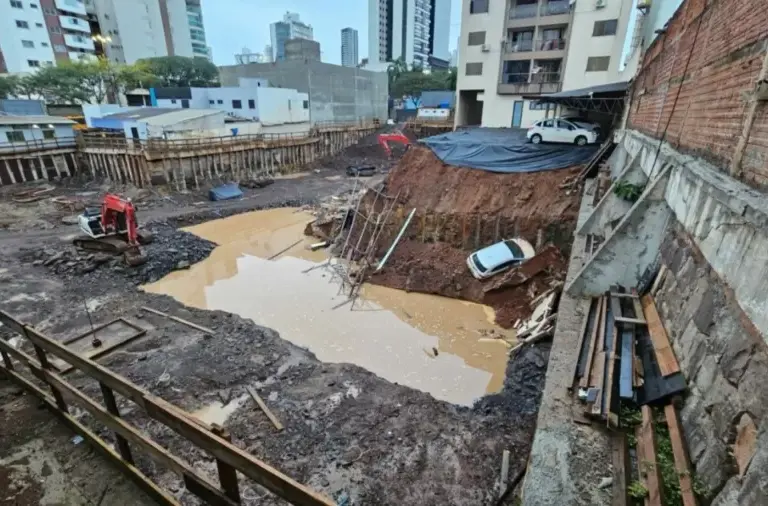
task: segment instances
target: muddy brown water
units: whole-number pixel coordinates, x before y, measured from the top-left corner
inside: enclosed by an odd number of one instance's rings
[[[245,213],[184,229],[219,245],[208,258],[185,271],[173,272],[158,282],[143,286],[147,292],[169,295],[186,305],[204,309],[223,310],[251,319],[256,323],[276,330],[284,338],[313,352],[320,361],[354,363],[388,380],[428,392],[437,398],[458,404],[469,405],[484,394],[497,392],[502,388],[507,360],[507,346],[501,339],[491,340],[486,337],[500,335],[514,343],[514,331],[505,330],[493,324],[493,310],[485,306],[448,298],[402,291],[374,285],[365,285],[353,310],[349,304],[332,309],[346,299],[326,268],[309,269],[327,260],[326,251],[310,251],[307,246],[316,240],[302,236],[305,225],[313,219],[312,215],[299,209],[283,208]]]

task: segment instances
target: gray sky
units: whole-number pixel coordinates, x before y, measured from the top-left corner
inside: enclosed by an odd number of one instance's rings
[[[320,42],[323,62],[340,64],[341,29],[349,26],[359,31],[359,58],[368,57],[368,25],[367,18],[368,0],[202,0],[203,12],[207,41],[212,48],[214,61],[218,65],[226,65],[235,64],[234,55],[241,52],[242,47],[247,47],[256,52],[262,52],[270,38],[269,29],[270,23],[281,20],[285,11],[297,12],[303,21],[313,26],[315,40]],[[460,18],[461,0],[452,0],[450,50],[454,49],[460,30]]]

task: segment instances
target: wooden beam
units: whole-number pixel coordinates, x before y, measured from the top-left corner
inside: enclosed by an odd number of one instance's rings
[[[585,334],[589,331],[588,327],[589,319],[594,307],[597,303],[594,299],[590,299],[586,306],[587,310],[584,316],[580,330],[578,343],[576,347],[577,353],[577,360],[574,361],[572,380],[569,388],[572,389],[576,382],[576,377],[578,373],[579,363],[578,357],[580,357],[583,347],[588,338]],[[594,310],[596,316],[598,310],[596,307]],[[597,322],[593,320],[593,326]]]
[[[611,438],[612,448],[613,481],[611,506],[627,506],[628,502],[628,492],[627,488],[630,465],[629,452],[627,437],[624,432],[615,432]]]
[[[207,451],[282,498],[298,506],[335,506],[333,501],[316,493],[244,451],[214,435],[192,422],[177,408],[96,363],[73,352],[59,343],[48,338],[31,327],[24,327],[30,340],[126,397],[145,409],[149,416],[164,424],[202,449]],[[0,321],[3,315],[0,311]]]
[[[682,431],[674,404],[667,404],[664,410],[669,432],[675,465],[679,479],[680,489],[683,506],[697,506],[696,498],[693,489],[691,474],[690,465],[682,438]]]
[[[650,406],[645,405],[641,407],[642,415],[642,422],[637,431],[637,442],[639,474],[641,481],[648,492],[645,502],[646,506],[663,506],[663,502],[661,494],[661,483],[656,455],[655,436],[653,424],[652,413]]]
[[[110,388],[103,384],[100,384],[100,386],[102,393],[108,412],[116,418],[120,417],[119,411],[114,394]],[[119,451],[122,459],[131,464],[135,463],[134,462],[130,448],[126,439],[121,435],[115,432],[115,437],[117,442]]]
[[[71,430],[83,437],[85,441],[106,458],[150,497],[160,505],[169,506],[180,506],[180,504],[174,497],[167,493],[141,473],[135,466],[124,461],[112,448],[86,427],[70,415],[59,410],[52,398],[21,375],[13,371],[5,371],[10,379],[33,395],[37,396],[54,415]]]
[[[648,323],[648,329],[662,376],[668,376],[681,371],[673,350],[672,349],[665,329],[661,321],[652,297],[646,294],[641,300],[645,318]]]
[[[141,311],[142,310],[167,318],[182,324],[200,331],[205,333],[213,335],[215,332],[211,329],[188,321],[181,318],[147,307],[141,307]]]
[[[605,412],[607,420],[607,425],[610,427],[618,427],[618,413],[611,413],[611,404],[613,396],[614,372],[616,364],[616,349],[618,345],[618,338],[619,330],[617,326],[614,326],[612,344],[611,349],[608,353],[607,361],[608,361],[607,381],[605,383],[604,387],[606,391],[605,394]]]
[[[597,342],[600,332],[599,328],[603,325],[604,315],[604,310],[605,300],[603,296],[598,299],[598,305],[590,339],[588,353],[584,373],[580,380],[579,384],[580,388],[587,388],[591,385],[590,380],[593,368],[592,366]]]
[[[250,385],[246,385],[246,389],[250,395],[257,404],[265,414],[270,420],[278,431],[282,431],[284,427],[274,414],[271,411],[258,394]]]

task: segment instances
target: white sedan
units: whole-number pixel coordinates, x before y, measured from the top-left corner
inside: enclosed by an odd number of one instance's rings
[[[481,280],[492,276],[502,271],[518,265],[535,256],[535,251],[532,245],[522,238],[515,238],[502,241],[482,249],[471,254],[467,259],[467,264],[474,277]]]
[[[527,137],[532,143],[537,144],[544,142],[549,142],[570,143],[582,146],[597,142],[598,135],[595,131],[579,126],[571,122],[561,119],[553,118],[538,121],[528,130]]]

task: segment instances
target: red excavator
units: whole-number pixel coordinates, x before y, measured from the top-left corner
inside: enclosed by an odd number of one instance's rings
[[[396,142],[401,143],[405,145],[407,150],[411,143],[410,139],[401,132],[396,130],[391,133],[383,134],[378,134],[378,142],[386,152],[391,159],[392,152],[389,146],[389,142]]]
[[[77,237],[73,242],[76,247],[85,249],[117,254],[122,253],[127,264],[133,266],[142,265],[147,259],[142,253],[139,245],[151,243],[152,239],[151,233],[139,231],[135,208],[131,201],[112,194],[107,194],[104,198],[100,208],[87,208],[78,218],[79,225],[85,236]]]

